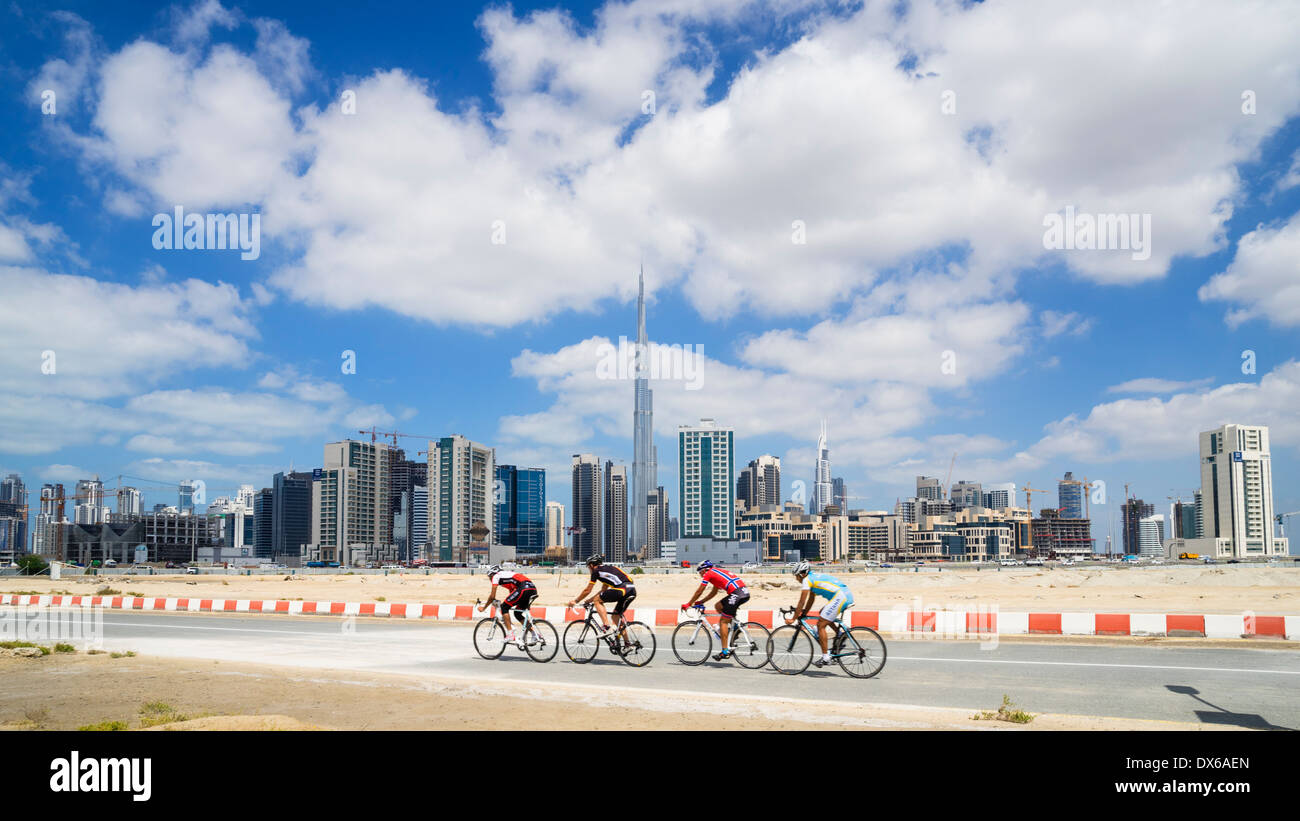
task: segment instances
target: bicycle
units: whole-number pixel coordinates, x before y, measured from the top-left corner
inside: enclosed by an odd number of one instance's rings
[[[603,640],[614,655],[633,667],[643,667],[651,661],[655,653],[656,643],[654,632],[648,625],[638,621],[626,621],[621,629],[616,628],[603,633],[593,603],[584,603],[578,606],[586,610],[585,619],[571,622],[564,632],[564,650],[572,662],[580,664],[588,663],[595,657]]]
[[[840,618],[833,622],[835,633],[831,643],[831,656],[851,677],[868,679],[878,674],[885,664],[887,653],[885,642],[875,630],[866,626],[847,628]],[[819,646],[816,629],[808,624],[814,617],[804,617],[789,625],[784,625],[771,632],[769,643],[770,664],[779,672],[788,675],[797,675],[805,671],[813,660],[814,648]],[[795,613],[795,608],[783,608],[779,611],[784,616]]]
[[[704,617],[704,604],[694,604],[688,614],[693,617],[679,624],[672,633],[671,646],[674,654],[681,663],[692,666],[700,665],[712,655],[712,637],[716,637],[721,645],[721,631]],[[731,655],[741,666],[750,669],[760,669],[769,662],[769,631],[762,625],[755,622],[741,622],[734,618],[729,635]]]
[[[534,619],[530,609],[525,609],[522,621],[520,640],[513,642],[507,641],[508,632],[501,618],[501,608],[497,607],[492,616],[483,618],[476,624],[473,634],[473,641],[476,651],[485,659],[492,660],[500,657],[509,643],[524,650],[533,661],[545,663],[553,659],[558,652],[559,638],[557,630],[545,619]],[[476,600],[475,607],[482,610],[481,600]]]

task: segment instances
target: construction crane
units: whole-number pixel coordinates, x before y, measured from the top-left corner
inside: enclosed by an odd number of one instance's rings
[[[370,434],[372,444],[376,442],[377,437],[381,436],[392,439],[393,446],[398,447],[397,438],[404,438],[423,439],[427,441],[434,441],[441,437],[410,434],[395,431],[391,432],[382,432],[378,431],[373,427],[368,430],[360,430],[359,434]]]
[[[1031,556],[1036,556],[1033,547],[1033,540],[1032,523],[1033,519],[1032,494],[1036,492],[1047,492],[1041,489],[1032,488],[1031,483],[1026,483],[1022,490],[1026,495],[1026,503],[1028,511],[1028,535],[1027,550]]]
[[[1285,527],[1284,520],[1289,517],[1293,516],[1300,515],[1300,511],[1293,511],[1275,515],[1275,520],[1279,527],[1279,537],[1285,537]]]

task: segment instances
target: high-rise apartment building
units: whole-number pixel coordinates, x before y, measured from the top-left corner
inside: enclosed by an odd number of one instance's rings
[[[573,532],[572,557],[574,561],[581,562],[604,550],[604,504],[605,490],[600,460],[592,454],[574,454],[571,485],[572,497],[571,511]]]
[[[670,541],[669,533],[669,500],[665,489],[661,486],[649,495],[647,502],[649,521],[649,534],[646,553],[643,558],[647,560],[661,558],[661,546],[666,541]]]
[[[1165,528],[1163,515],[1156,514],[1143,517],[1139,521],[1138,528],[1137,554],[1143,556],[1163,557],[1163,545]]]
[[[737,481],[736,497],[750,510],[758,509],[761,505],[779,505],[781,501],[781,465],[780,458],[765,453],[757,459],[749,462],[747,467],[741,471]]]
[[[966,509],[983,507],[983,490],[982,483],[963,480],[952,485],[950,497],[955,509]]]
[[[628,480],[626,467],[606,460],[604,472],[605,489],[604,510],[604,523],[605,555],[611,562],[625,562],[628,557]]]
[[[566,546],[565,531],[565,509],[563,503],[556,501],[551,501],[546,503],[546,547],[561,547]]]
[[[195,511],[195,504],[196,486],[192,480],[184,480],[178,484],[178,511],[182,514],[193,514]]]
[[[274,493],[273,488],[262,488],[253,495],[252,502],[254,533],[253,542],[254,556],[264,559],[269,559],[273,558],[274,504]]]
[[[100,524],[107,521],[108,509],[103,502],[104,493],[103,484],[97,476],[90,480],[79,480],[76,486],[76,495],[78,499],[75,509],[75,523],[80,524]]]
[[[679,426],[679,512],[681,524],[681,538],[706,537],[731,540],[735,538],[734,478],[734,430],[716,425],[713,419],[704,418],[697,426]],[[830,504],[830,476],[827,462],[824,502]],[[826,441],[823,430],[822,445]]]
[[[1216,539],[1214,555],[1243,558],[1286,554],[1286,542],[1273,535],[1274,514],[1269,430],[1266,426],[1228,424],[1200,434],[1201,491],[1202,499],[1201,529],[1205,539]]]
[[[323,466],[320,480],[313,483],[313,523],[312,542],[319,549],[322,560],[339,562],[345,566],[352,565],[354,545],[369,548],[392,545],[392,522],[389,493],[392,450],[387,443],[345,440],[324,445]]]
[[[1150,517],[1154,514],[1154,506],[1139,499],[1129,499],[1121,507],[1123,527],[1123,547],[1125,555],[1137,554],[1140,546],[1141,526],[1141,520]]]
[[[126,486],[119,488],[116,492],[116,512],[120,515],[139,515],[143,513],[142,495],[138,488]]]
[[[1015,499],[1015,483],[1003,483],[986,486],[983,492],[983,507],[992,510],[1003,510],[1013,506]]]
[[[847,491],[845,480],[841,477],[836,477],[832,479],[832,504],[836,505],[841,514],[847,514],[849,501]]]
[[[916,493],[915,498],[939,501],[944,498],[943,481],[935,477],[917,476],[916,481]]]
[[[494,525],[493,494],[496,477],[495,449],[472,441],[461,435],[453,435],[430,443],[428,456],[429,542],[434,555],[429,558],[441,561],[453,561],[459,555],[465,555],[472,541],[471,529],[481,525],[489,530],[484,539],[489,544],[499,543],[492,529]]]

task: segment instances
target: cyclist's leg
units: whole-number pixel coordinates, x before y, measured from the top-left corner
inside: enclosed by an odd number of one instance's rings
[[[610,628],[611,622],[605,606],[605,602],[618,602],[620,593],[611,589],[602,592],[593,599],[593,603],[597,613],[601,620],[602,625],[607,632]]]
[[[636,597],[636,591],[633,589],[626,592],[620,599],[615,609],[615,614],[618,625],[619,635],[626,643],[626,635],[625,633],[627,624],[626,611]]]

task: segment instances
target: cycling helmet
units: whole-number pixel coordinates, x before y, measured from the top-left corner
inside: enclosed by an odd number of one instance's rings
[[[490,576],[494,576],[502,570],[501,566],[495,564],[486,568],[486,573]]]
[[[714,567],[714,563],[708,560],[704,560],[697,565],[697,572],[701,573],[705,571]]]
[[[811,569],[811,564],[806,561],[801,561],[794,565],[793,572],[796,576],[809,573]]]
[[[605,563],[605,557],[601,554],[594,554],[586,560],[586,565],[599,565]]]

